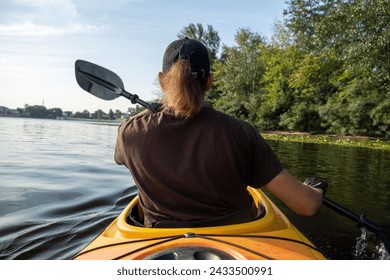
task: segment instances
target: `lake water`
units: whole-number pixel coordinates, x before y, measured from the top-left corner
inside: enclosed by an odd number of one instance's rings
[[[113,159],[113,154],[118,126],[84,121],[70,121],[12,118],[0,118],[0,259],[69,259],[77,253],[102,231],[122,210],[136,193],[134,183],[127,169],[116,165]],[[370,220],[383,225],[390,225],[390,152],[361,148],[349,148],[324,144],[309,144],[269,141],[271,145],[289,171],[300,179],[315,175],[326,179],[330,186],[327,197],[359,214],[365,214]],[[277,201],[275,201],[306,236],[331,259],[389,259],[389,255],[383,249],[381,243],[372,238],[366,239],[366,232],[357,228],[356,224],[323,206],[318,215],[308,218],[297,217]]]

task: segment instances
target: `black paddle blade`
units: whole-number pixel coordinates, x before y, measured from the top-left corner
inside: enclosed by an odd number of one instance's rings
[[[123,90],[124,92],[124,87],[123,83],[121,79],[118,75],[111,71],[98,65],[82,60],[77,60],[75,63],[75,74],[77,82],[81,88],[90,93],[102,99],[107,100],[112,100],[120,96]]]

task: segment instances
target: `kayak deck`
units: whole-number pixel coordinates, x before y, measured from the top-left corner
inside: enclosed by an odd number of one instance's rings
[[[249,187],[248,190],[257,205],[264,207],[265,214],[258,220],[239,224],[208,227],[184,228],[148,228],[132,225],[127,222],[128,216],[132,209],[138,205],[138,196],[134,198],[118,217],[107,227],[105,231],[80,252],[74,259],[189,259],[201,260],[234,259],[240,260],[259,259],[283,259],[287,260],[298,259],[327,259],[313,245],[288,219],[262,191]]]

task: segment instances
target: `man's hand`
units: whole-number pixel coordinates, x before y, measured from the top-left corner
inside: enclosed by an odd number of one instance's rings
[[[327,182],[315,177],[309,177],[311,178],[307,178],[303,183],[314,188],[318,188],[322,190],[323,191],[323,195],[324,197],[326,193],[328,188],[328,184]]]

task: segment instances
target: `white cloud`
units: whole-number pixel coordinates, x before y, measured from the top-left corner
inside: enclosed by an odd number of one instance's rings
[[[49,10],[58,10],[69,15],[76,15],[77,11],[76,6],[72,0],[14,0],[16,3],[24,5],[29,6],[48,9]]]
[[[95,26],[95,25],[75,23],[69,23],[68,25],[61,27],[53,26],[49,25],[37,24],[30,21],[26,21],[22,23],[4,25],[0,25],[0,35],[17,36],[52,36],[59,35],[70,34],[91,33],[103,30],[104,27]]]

